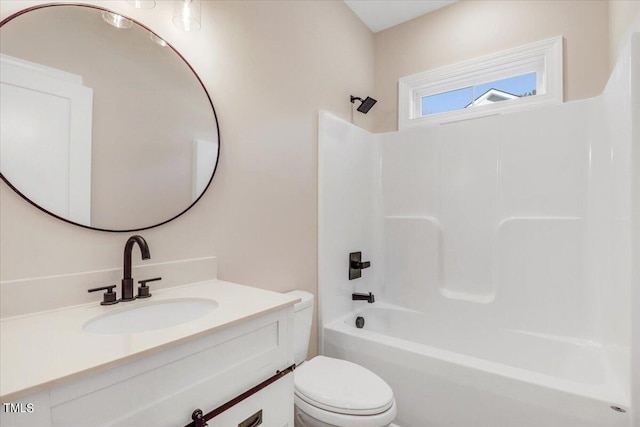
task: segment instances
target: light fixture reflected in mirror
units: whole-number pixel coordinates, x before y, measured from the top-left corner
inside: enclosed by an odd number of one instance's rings
[[[185,31],[196,31],[200,29],[201,25],[200,23],[201,19],[201,0],[179,0],[174,2],[174,6],[173,23],[179,28]]]
[[[138,9],[151,9],[155,7],[156,3],[156,1],[152,0],[127,0],[126,2],[130,5]]]
[[[157,44],[162,47],[166,47],[167,45],[167,43],[162,39],[153,33],[151,32],[149,32],[149,38]]]
[[[114,27],[121,29],[127,29],[132,27],[133,23],[132,21],[120,15],[110,12],[106,11],[102,11],[101,15],[103,20]]]

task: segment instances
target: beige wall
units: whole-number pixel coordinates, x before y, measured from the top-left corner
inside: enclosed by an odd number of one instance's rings
[[[630,35],[631,31],[640,32],[640,1],[634,0],[609,0],[609,69],[613,70],[620,50]]]
[[[543,1],[539,0],[503,1],[467,0],[456,3],[405,23],[375,34],[375,90],[374,95],[379,101],[373,114],[376,132],[397,130],[397,82],[401,77],[459,62],[544,39],[560,35],[564,36],[564,96],[566,101],[592,97],[600,94],[608,78],[608,23],[609,9],[607,1]]]
[[[178,49],[194,67],[208,87],[218,114],[221,128],[221,160],[212,187],[191,211],[169,224],[141,233],[149,243],[153,260],[157,262],[217,255],[219,262],[219,278],[277,291],[301,289],[317,293],[317,117],[319,109],[326,109],[346,119],[350,117],[349,95],[373,93],[373,36],[342,1],[281,2],[205,1],[202,8],[202,29],[196,33],[183,33],[171,25],[172,2],[160,2],[152,11],[138,11],[121,2],[96,2],[128,15],[151,27]],[[2,182],[0,188],[0,279],[6,280],[121,267],[123,246],[129,234],[111,234],[74,227],[43,214],[25,202]],[[2,18],[16,9],[43,2],[2,1]],[[356,116],[356,124],[370,127],[370,117]],[[316,353],[315,333],[310,352]]]

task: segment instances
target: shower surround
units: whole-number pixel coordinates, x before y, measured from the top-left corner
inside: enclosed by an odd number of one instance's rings
[[[632,373],[637,357],[632,357],[632,314],[637,317],[637,281],[632,280],[632,229],[638,223],[631,210],[637,194],[632,191],[632,177],[637,174],[638,116],[638,59],[640,53],[638,33],[633,36],[601,97],[554,106],[399,132],[373,135],[324,112],[320,114],[319,143],[319,295],[322,353],[355,361],[381,375],[395,390],[399,408],[398,426],[461,427],[465,426],[628,427],[639,414]],[[359,280],[347,280],[348,254],[358,250],[371,264]],[[374,292],[377,303],[372,306],[350,300],[351,292]],[[352,326],[357,314],[366,318],[363,330]]]

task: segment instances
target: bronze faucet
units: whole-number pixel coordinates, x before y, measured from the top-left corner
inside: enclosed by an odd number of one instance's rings
[[[144,238],[139,235],[133,235],[127,241],[124,250],[124,261],[123,272],[124,276],[121,283],[121,301],[131,301],[135,299],[133,294],[134,286],[134,282],[131,271],[132,257],[132,252],[134,244],[137,243],[140,249],[143,260],[150,259],[150,254],[148,245]]]

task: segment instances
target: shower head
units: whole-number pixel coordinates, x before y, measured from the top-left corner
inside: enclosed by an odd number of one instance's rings
[[[377,100],[374,99],[368,96],[363,100],[362,98],[351,95],[350,100],[352,104],[356,100],[357,100],[361,101],[361,105],[357,108],[358,111],[362,113],[367,114],[370,109],[376,104]]]

